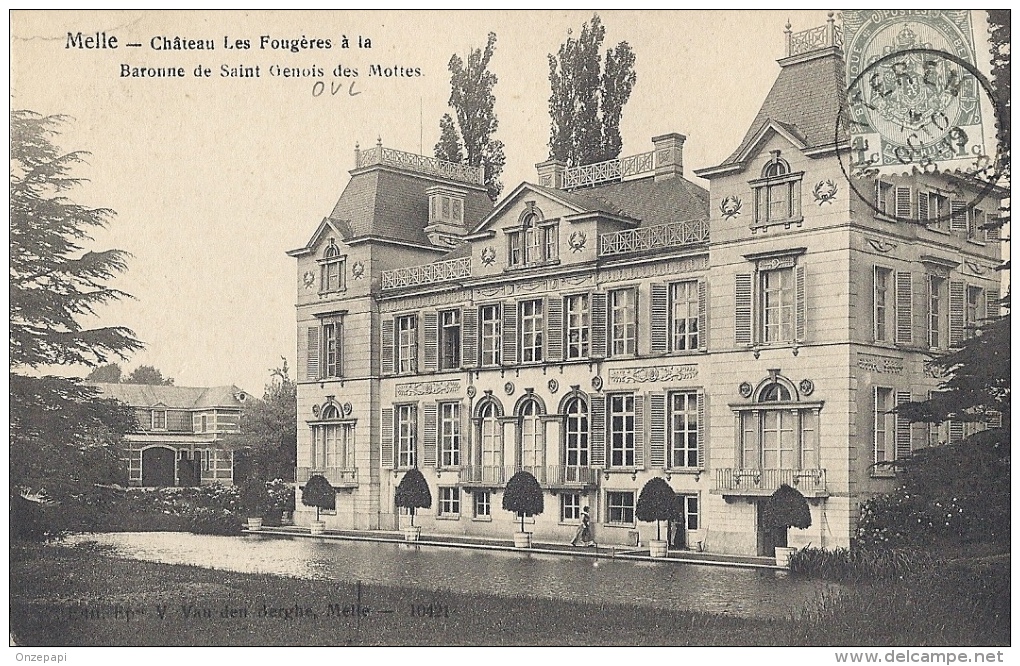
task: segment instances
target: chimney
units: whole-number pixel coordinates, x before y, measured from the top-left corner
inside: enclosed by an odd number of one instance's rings
[[[566,163],[555,159],[552,159],[535,165],[539,180],[539,185],[558,189],[562,189],[563,185],[564,174],[566,167]]]
[[[683,145],[686,139],[685,135],[677,133],[670,133],[652,138],[655,156],[655,164],[654,181],[656,182],[670,179],[677,176],[683,177]]]

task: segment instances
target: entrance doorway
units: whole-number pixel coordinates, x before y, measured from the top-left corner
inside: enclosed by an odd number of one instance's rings
[[[175,466],[175,451],[170,448],[158,446],[142,450],[142,486],[149,487],[172,487],[176,485]]]

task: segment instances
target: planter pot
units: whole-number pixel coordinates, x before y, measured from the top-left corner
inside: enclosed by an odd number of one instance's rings
[[[649,541],[649,556],[659,558],[666,557],[668,541],[653,539]]]
[[[407,527],[403,528],[404,537],[405,541],[412,542],[419,541],[421,529],[418,525],[414,527]]]
[[[250,531],[258,531],[261,529],[263,520],[262,517],[247,517],[247,529]]]
[[[788,569],[790,568],[790,557],[798,549],[790,547],[776,547],[775,552],[776,566]]]
[[[528,532],[515,532],[513,535],[514,548],[530,548],[532,544],[532,534]]]
[[[325,529],[325,522],[320,520],[316,521],[312,521],[310,524],[310,533],[313,535],[320,535],[324,533]]]

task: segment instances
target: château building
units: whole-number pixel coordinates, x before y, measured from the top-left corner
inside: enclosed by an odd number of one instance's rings
[[[238,431],[242,403],[250,396],[235,386],[227,386],[207,388],[113,383],[92,383],[101,393],[100,397],[116,399],[134,408],[136,428],[125,436],[129,482],[132,486],[155,487],[193,486],[216,483],[233,484],[234,457],[232,451],[224,446],[222,440],[225,435]]]
[[[761,528],[761,502],[784,483],[798,489],[811,504],[812,527],[790,532],[791,545],[847,546],[862,499],[893,488],[888,471],[875,465],[928,445],[963,439],[964,424],[911,425],[889,411],[938,387],[926,361],[960,344],[979,321],[998,312],[1000,246],[996,230],[982,226],[998,209],[997,199],[979,202],[970,182],[945,175],[921,174],[847,182],[837,152],[835,122],[846,94],[838,31],[831,21],[807,39],[789,32],[780,74],[744,136],[710,137],[736,146],[728,159],[694,172],[709,182],[707,190],[685,178],[684,134],[656,135],[645,153],[576,168],[551,160],[537,165],[537,183],[521,183],[494,206],[486,199],[481,170],[375,145],[355,152],[355,167],[338,203],[301,248],[288,253],[296,259],[299,380],[297,485],[321,473],[338,489],[335,515],[326,516],[327,529],[393,529],[406,524],[394,504],[394,490],[407,469],[420,468],[432,490],[433,508],[415,513],[424,532],[509,538],[517,518],[500,507],[505,482],[519,469],[533,473],[545,492],[545,510],[527,525],[536,540],[568,542],[588,505],[598,542],[623,544],[654,537],[657,526],[635,520],[639,490],[651,477],[663,477],[683,499],[687,545],[715,552],[772,554],[772,536]],[[298,525],[315,516],[298,501]]]

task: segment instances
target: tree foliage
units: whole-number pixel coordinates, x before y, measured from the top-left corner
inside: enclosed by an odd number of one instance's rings
[[[590,21],[585,23],[578,38],[570,36],[561,45],[557,54],[548,56],[551,90],[549,109],[551,118],[550,157],[574,166],[594,163],[617,158],[622,150],[620,127],[623,109],[629,98],[637,79],[634,67],[636,56],[626,40],[605,51],[604,65],[601,50],[605,35],[605,28],[595,13]]]
[[[432,503],[432,496],[426,480],[420,470],[415,467],[406,472],[395,490],[395,502],[396,506],[409,509],[411,516],[411,525],[413,526],[414,515],[416,508],[429,508]]]
[[[287,360],[283,357],[281,366],[271,370],[271,378],[261,399],[245,401],[242,407],[238,432],[224,437],[224,443],[239,453],[247,470],[245,476],[264,482],[280,479],[293,482],[296,463],[297,437],[297,385],[289,376]]]
[[[657,539],[661,538],[660,521],[671,519],[675,511],[676,493],[662,477],[653,477],[645,483],[639,495],[636,507],[636,515],[639,520],[645,522],[656,522],[657,534]]]
[[[326,478],[321,475],[312,475],[302,489],[302,503],[306,506],[312,506],[316,508],[316,520],[320,520],[320,510],[335,510],[336,506],[336,491]]]
[[[538,481],[530,472],[523,470],[513,475],[507,482],[502,499],[502,509],[519,514],[521,518],[521,531],[524,531],[524,517],[540,515],[544,509],[544,494]]]
[[[136,368],[126,377],[122,379],[122,383],[129,384],[152,385],[174,385],[174,379],[170,377],[164,377],[160,370],[150,365],[141,365]]]
[[[87,382],[102,383],[120,383],[122,378],[122,367],[117,363],[111,363],[98,366],[92,369],[85,379]]]
[[[98,392],[73,378],[23,375],[23,370],[51,364],[96,366],[115,356],[122,358],[143,346],[126,327],[85,328],[78,320],[97,313],[97,307],[128,295],[106,284],[126,267],[126,254],[120,250],[86,251],[92,230],[106,226],[114,211],[75,204],[64,195],[84,181],[71,173],[84,162],[85,152],[62,153],[54,143],[62,116],[43,116],[27,110],[12,110],[10,116],[10,322],[10,488],[44,488],[57,499],[91,488],[95,483],[125,483],[127,477],[118,459],[121,436],[135,425],[132,411],[116,401],[97,399]]]
[[[484,182],[490,199],[494,201],[498,198],[503,186],[499,179],[505,164],[504,145],[502,141],[492,138],[498,127],[493,90],[499,78],[489,70],[489,64],[494,53],[497,38],[495,33],[489,32],[485,48],[470,49],[466,61],[456,54],[451,55],[448,65],[451,76],[451,90],[449,105],[454,111],[455,118],[445,113],[440,122],[441,137],[435,148],[435,156],[440,159],[484,168]]]
[[[1000,110],[1000,117],[1007,122],[997,124],[998,152],[999,164],[1006,183],[1010,182],[1011,168],[1011,134],[1010,130],[1011,92],[1011,29],[1009,9],[987,10],[989,25],[991,52],[991,80],[995,103]]]
[[[766,529],[777,530],[785,530],[791,527],[795,527],[799,529],[806,529],[812,525],[810,508],[804,496],[799,491],[784,483],[766,500],[763,509],[763,522]]]

